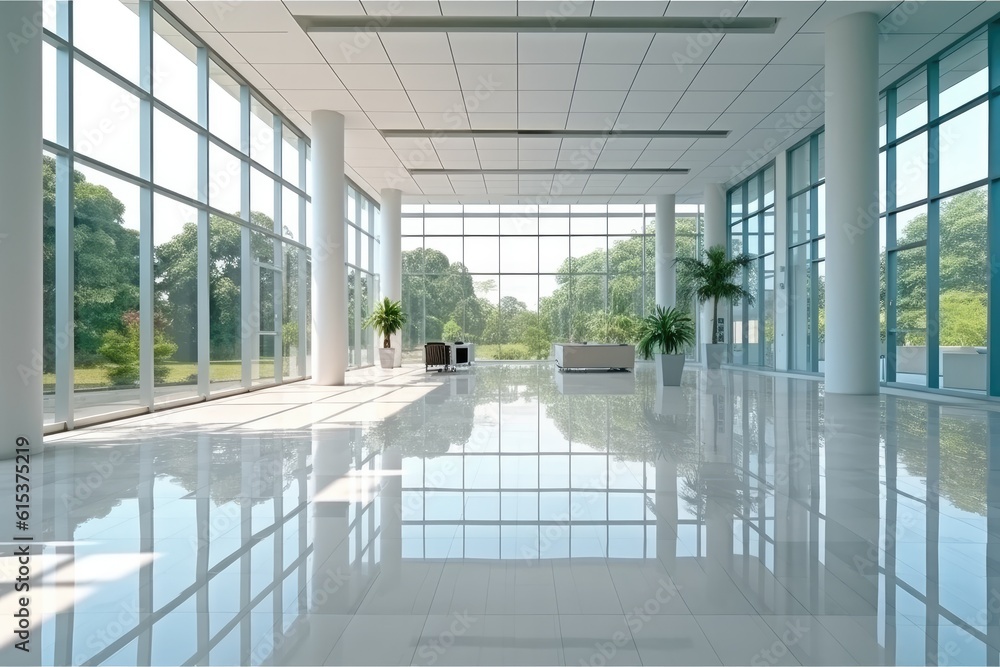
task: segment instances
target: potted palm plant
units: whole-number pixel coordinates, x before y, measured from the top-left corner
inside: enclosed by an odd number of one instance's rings
[[[706,345],[706,363],[709,369],[720,369],[727,346],[719,340],[719,332],[717,328],[719,301],[723,299],[733,302],[745,298],[750,305],[754,300],[754,295],[740,284],[735,281],[745,267],[753,263],[754,259],[748,255],[742,254],[728,259],[726,248],[722,245],[716,245],[704,251],[704,259],[689,257],[676,258],[675,262],[681,269],[687,282],[700,304],[712,300],[712,318],[711,322],[712,342]]]
[[[643,320],[638,348],[639,353],[646,359],[651,359],[655,354],[658,380],[662,386],[680,386],[685,359],[683,351],[685,347],[695,342],[695,330],[693,320],[685,313],[671,307],[656,306],[655,310]]]
[[[363,323],[363,327],[374,329],[378,335],[383,338],[383,348],[379,349],[380,366],[385,369],[393,369],[395,357],[395,351],[391,346],[391,336],[402,330],[407,320],[406,316],[399,301],[392,301],[389,297],[385,297],[382,301],[377,303],[368,318]]]

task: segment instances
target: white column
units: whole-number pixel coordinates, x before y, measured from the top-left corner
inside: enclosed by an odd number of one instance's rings
[[[726,191],[723,185],[718,183],[710,183],[705,186],[704,195],[704,239],[703,246],[705,250],[717,245],[725,246],[727,229]],[[702,344],[708,344],[712,342],[712,334],[715,324],[712,320],[712,306],[711,302],[706,302],[702,309]],[[725,315],[724,304],[720,303],[719,308],[720,317]]]
[[[655,304],[664,307],[674,307],[676,303],[676,269],[674,263],[676,252],[676,243],[675,239],[676,227],[675,209],[676,199],[675,195],[661,195],[656,197],[655,222]]]
[[[13,458],[17,448],[27,442],[35,452],[41,451],[43,430],[42,375],[43,322],[42,303],[42,51],[41,28],[32,24],[33,17],[41,17],[42,3],[37,1],[0,2],[0,25],[10,27],[9,39],[0,52],[0,79],[3,83],[3,93],[0,97],[0,150],[0,245],[0,321],[0,459]],[[26,24],[34,33],[21,35]]]
[[[402,268],[401,245],[401,190],[392,188],[385,188],[380,191],[381,200],[380,218],[381,222],[380,239],[380,281],[381,295],[395,301],[401,300],[401,280]],[[401,367],[402,339],[401,332],[391,337],[391,345],[395,349],[394,366]],[[382,346],[383,340],[376,340],[377,348]]]
[[[859,12],[840,19],[827,26],[825,68],[826,96],[826,273],[826,392],[871,395],[879,392],[879,239],[878,216],[878,73],[877,16]]]
[[[312,206],[314,237],[312,260],[312,342],[313,382],[320,385],[343,385],[348,361],[345,228],[344,118],[341,114],[325,109],[312,112],[312,153],[313,163]]]

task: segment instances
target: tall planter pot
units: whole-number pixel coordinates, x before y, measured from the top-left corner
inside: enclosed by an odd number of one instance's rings
[[[684,354],[656,354],[656,369],[658,382],[660,386],[667,387],[679,387],[681,384],[685,358]]]
[[[708,369],[720,369],[722,364],[725,359],[727,348],[727,344],[722,343],[718,344],[705,344],[706,364]]]
[[[395,357],[395,348],[378,348],[380,364],[383,369],[391,369],[394,367]]]

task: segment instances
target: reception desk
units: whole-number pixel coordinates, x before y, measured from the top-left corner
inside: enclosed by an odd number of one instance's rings
[[[555,358],[557,367],[561,370],[605,369],[629,370],[633,369],[635,364],[635,347],[631,345],[607,344],[556,343],[555,348]]]

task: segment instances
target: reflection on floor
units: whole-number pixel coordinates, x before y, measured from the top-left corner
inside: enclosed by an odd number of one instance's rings
[[[551,364],[483,364],[458,374],[371,370],[348,374],[352,385],[335,388],[296,384],[51,437],[46,452],[33,460],[35,583],[32,611],[41,664],[965,664],[999,664],[1000,624],[1000,462],[988,445],[1000,441],[1000,413],[895,396],[878,398],[824,397],[821,383],[738,372],[690,370],[680,389],[656,389],[652,365],[641,364],[628,379],[594,373],[557,375]],[[2,604],[11,605],[14,559],[12,546],[4,546]],[[0,633],[1,660],[24,663],[6,629]],[[12,462],[2,462],[0,494],[12,494]]]

